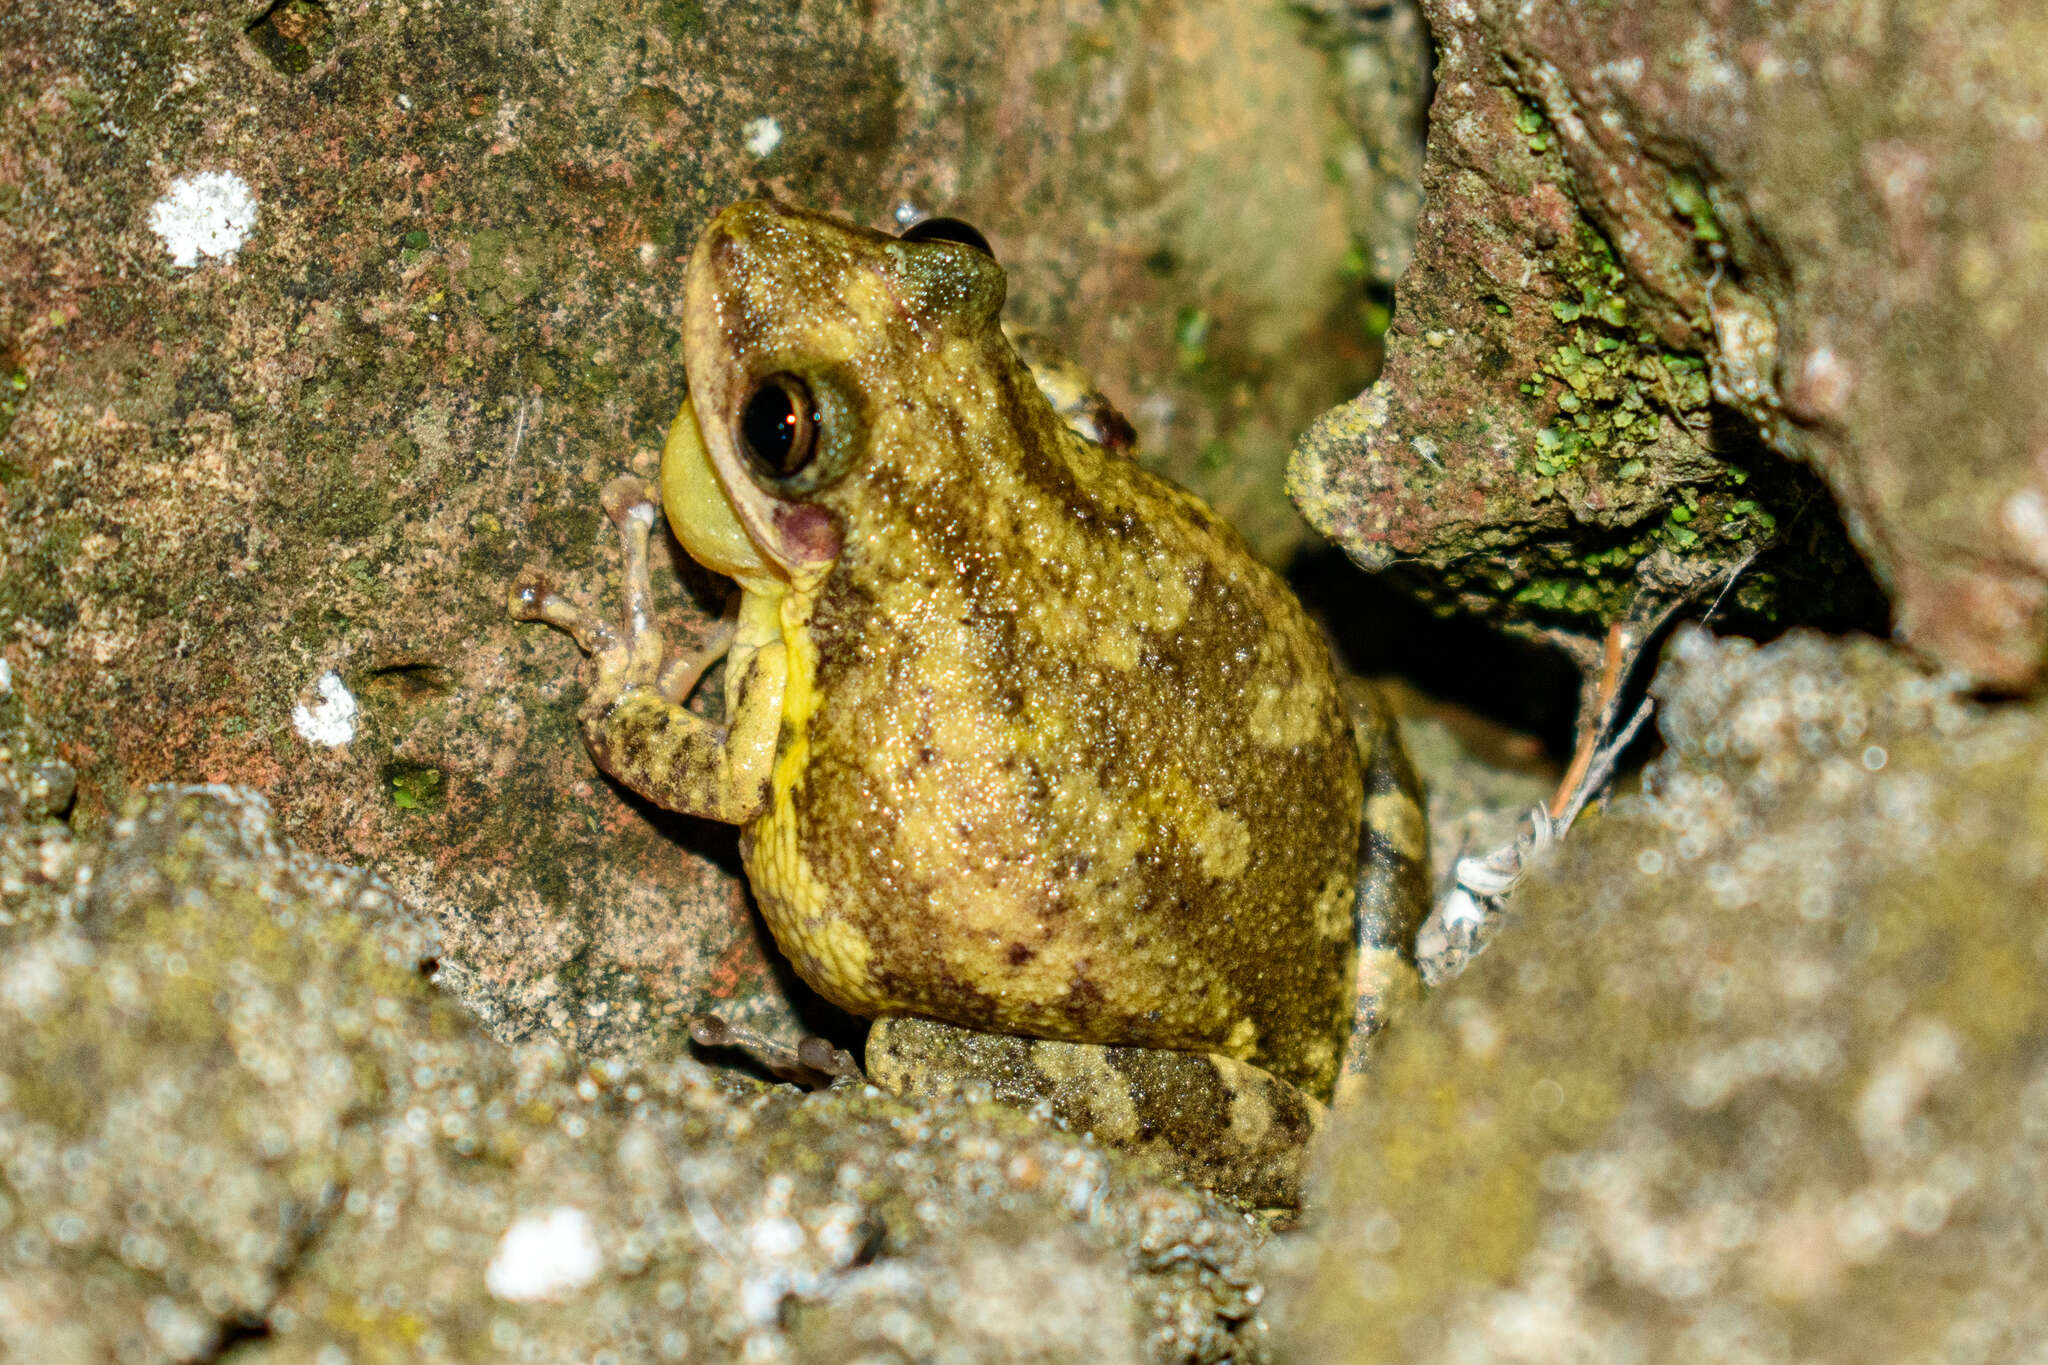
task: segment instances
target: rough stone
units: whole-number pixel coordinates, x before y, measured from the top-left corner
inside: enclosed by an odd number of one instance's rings
[[[1267,1359],[1254,1228],[1242,1217],[1074,1137],[987,1102],[903,1103],[856,1084],[813,1096],[721,1075],[692,1062],[582,1064],[552,1044],[499,1045],[429,979],[437,937],[374,876],[299,854],[276,837],[266,803],[240,788],[158,787],[75,848],[75,876],[29,889],[43,929],[0,952],[0,1356],[58,1365],[244,1359],[264,1361],[541,1359],[831,1361],[870,1359],[1205,1361]],[[20,879],[10,843],[0,843],[0,875]]]
[[[1364,1103],[1339,1119],[1321,1231],[1291,1244],[1275,1300],[1285,1358],[1322,1361],[1886,1361],[2035,1359],[2048,1344],[2048,1058],[2048,941],[2039,912],[2048,862],[2048,712],[2040,705],[1974,703],[1958,675],[1930,676],[1892,645],[1799,632],[1764,648],[1691,630],[1677,638],[1655,685],[1667,749],[1646,771],[1642,789],[1587,820],[1512,902],[1515,924],[1389,1041]]]

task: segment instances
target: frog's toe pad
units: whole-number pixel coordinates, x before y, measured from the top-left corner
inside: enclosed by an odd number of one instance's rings
[[[608,517],[617,525],[624,526],[628,519],[638,514],[649,517],[649,524],[660,509],[659,495],[653,484],[637,476],[623,475],[611,479],[601,492],[601,502]]]

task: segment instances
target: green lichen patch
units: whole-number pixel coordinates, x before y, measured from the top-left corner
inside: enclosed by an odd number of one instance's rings
[[[384,787],[391,804],[400,810],[425,814],[438,812],[446,805],[447,776],[441,769],[429,764],[410,762],[393,762],[385,765],[382,775]]]
[[[27,401],[30,388],[30,379],[26,370],[17,366],[0,366],[0,438],[4,438]],[[26,476],[27,470],[0,455],[0,488]]]
[[[1566,329],[1532,375],[1518,386],[1521,393],[1548,410],[1535,438],[1530,462],[1538,474],[1551,478],[1588,460],[1604,459],[1606,470],[1632,477],[1642,472],[1651,446],[1660,440],[1660,418],[1668,418],[1684,431],[1700,426],[1712,395],[1704,358],[1694,353],[1673,353],[1660,346],[1654,333],[1631,324],[1638,311],[1629,299],[1627,279],[1604,237],[1587,227],[1573,252],[1561,253],[1552,263],[1565,288],[1549,305],[1550,315]]]
[[[1708,192],[1694,175],[1686,172],[1675,173],[1666,188],[1666,200],[1673,211],[1690,226],[1695,241],[1708,249],[1725,242],[1727,235]]]
[[[333,20],[325,4],[317,0],[278,0],[247,28],[249,40],[274,68],[288,76],[302,76],[334,46]]]

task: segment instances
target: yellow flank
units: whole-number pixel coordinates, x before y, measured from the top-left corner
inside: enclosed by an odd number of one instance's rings
[[[819,702],[815,688],[816,652],[803,627],[811,606],[808,594],[793,590],[780,598],[783,632],[790,645],[784,695],[783,735],[771,777],[769,809],[749,825],[745,857],[749,875],[768,926],[807,980],[841,1007],[860,1013],[879,1013],[898,1004],[876,987],[869,971],[873,946],[855,924],[832,915],[831,892],[815,874],[805,856],[794,801],[809,762],[809,724]]]
[[[873,952],[872,944],[858,928],[845,920],[821,919],[808,938],[817,961],[817,971],[822,977],[847,985],[847,1008],[880,1012],[894,1003],[881,992],[872,988],[869,967]]]

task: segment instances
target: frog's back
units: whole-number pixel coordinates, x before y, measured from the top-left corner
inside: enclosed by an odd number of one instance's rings
[[[803,974],[827,996],[860,1013],[921,1013],[972,1027],[1071,1040],[1222,1051],[1327,1095],[1352,1014],[1353,900],[1362,794],[1358,763],[1322,639],[1285,587],[1200,500],[1063,428],[998,337],[983,373],[958,372],[944,393],[870,418],[923,431],[919,457],[867,473],[862,498],[842,506],[845,552],[817,587],[790,608],[803,614],[772,809],[749,829],[749,863],[766,915]]]

